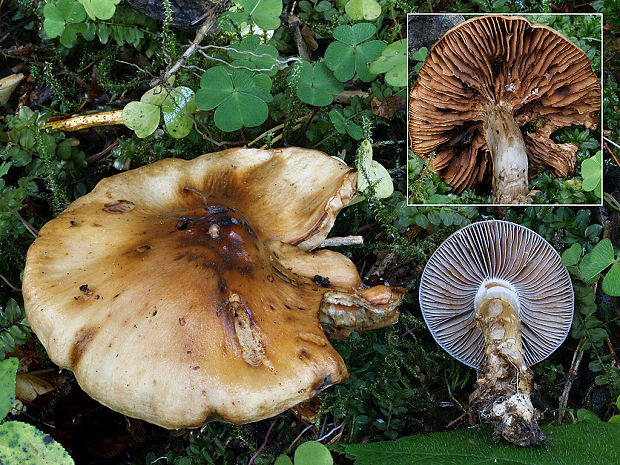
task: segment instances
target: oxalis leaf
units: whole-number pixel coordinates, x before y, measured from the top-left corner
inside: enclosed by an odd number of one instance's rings
[[[385,82],[389,85],[399,87],[403,87],[407,85],[407,68],[406,63],[407,57],[406,40],[402,39],[387,46],[379,57],[370,64],[369,71],[375,74],[385,73]]]
[[[301,444],[296,450],[294,456],[294,461],[295,465],[333,465],[333,459],[330,452],[327,447],[320,443],[315,441],[309,441]]]
[[[33,426],[25,423],[15,421],[11,421],[0,425],[0,463],[5,464],[54,465],[73,465],[74,461],[63,448],[62,446],[52,439],[52,437],[44,433]]]
[[[613,263],[614,259],[614,252],[612,242],[608,239],[603,239],[596,245],[592,251],[583,258],[580,267],[580,272],[583,279],[587,281],[590,281],[594,279],[603,271]]]
[[[155,131],[159,125],[160,119],[160,107],[149,103],[133,101],[129,103],[124,107],[122,115],[123,122],[126,126],[135,131],[136,136],[140,138],[147,137]]]
[[[324,57],[326,65],[333,71],[336,78],[343,82],[351,79],[356,73],[362,81],[371,82],[377,75],[369,71],[369,64],[380,56],[386,47],[385,42],[377,40],[365,42],[376,32],[376,27],[369,23],[359,23],[352,26],[342,25],[334,29],[333,36],[336,40],[327,47]]]
[[[251,17],[253,22],[259,27],[264,30],[274,30],[278,28],[280,24],[280,20],[279,16],[281,15],[283,6],[282,0],[239,0],[245,11]]]
[[[47,35],[51,38],[59,37],[65,30],[67,24],[83,22],[86,17],[86,13],[82,5],[75,0],[60,0],[55,4],[47,2],[43,10],[44,18],[43,27]]]
[[[610,269],[603,280],[602,287],[603,292],[611,296],[620,296],[620,263],[615,263]]]
[[[548,438],[553,439],[549,448],[535,447],[522,448],[505,442],[493,444],[489,428],[475,429],[467,429],[444,433],[424,434],[388,442],[342,445],[334,448],[355,461],[355,465],[409,465],[413,463],[417,465],[487,465],[571,465],[620,463],[620,424],[601,423],[577,424],[542,428]]]
[[[314,106],[326,106],[332,103],[334,95],[341,93],[344,89],[343,84],[335,78],[333,74],[323,62],[316,63],[313,67],[309,62],[304,62],[301,71],[297,86],[297,95],[301,101]]]
[[[15,397],[16,374],[19,362],[17,358],[11,358],[0,361],[0,421],[2,421],[11,410]]]
[[[260,125],[267,119],[269,111],[267,103],[273,99],[270,93],[271,81],[268,76],[260,74],[255,75],[250,71],[239,69],[229,69],[223,66],[217,66],[206,70],[201,79],[201,88],[196,94],[196,104],[200,110],[211,110],[215,108],[214,122],[222,131],[231,132],[244,127],[252,127]]]
[[[581,165],[581,171],[583,179],[582,187],[584,191],[595,191],[596,196],[601,197],[602,161],[602,154],[600,150],[594,156],[584,160]]]
[[[91,19],[96,20],[96,19],[105,20],[111,19],[114,14],[116,10],[116,6],[121,0],[78,0],[83,6],[86,12]]]
[[[193,126],[193,121],[192,116],[196,108],[194,93],[190,88],[180,86],[173,89],[166,97],[163,102],[161,107],[165,125],[170,136],[174,138],[183,138],[189,134]]]
[[[380,16],[381,12],[381,5],[375,0],[350,0],[345,6],[345,10],[348,16],[355,20],[373,20]]]

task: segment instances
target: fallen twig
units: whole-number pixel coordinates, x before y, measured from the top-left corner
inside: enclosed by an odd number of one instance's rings
[[[363,236],[346,236],[344,237],[337,237],[327,238],[321,243],[319,247],[334,247],[338,246],[359,245],[363,245]]]
[[[61,120],[49,121],[45,124],[44,128],[49,129],[58,129],[67,132],[73,132],[96,127],[111,125],[118,125],[123,124],[122,115],[123,110],[116,110],[111,111],[75,116]]]

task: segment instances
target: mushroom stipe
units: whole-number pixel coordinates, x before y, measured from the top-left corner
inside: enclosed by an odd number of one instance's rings
[[[242,424],[267,418],[308,399],[329,386],[349,377],[343,361],[325,336],[344,337],[351,332],[382,327],[396,322],[404,289],[384,286],[365,288],[351,260],[330,250],[311,251],[325,239],[338,212],[354,196],[357,173],[339,161],[314,150],[288,148],[276,150],[233,149],[190,160],[167,159],[102,180],[92,192],[80,198],[44,227],[28,252],[23,289],[27,318],[51,358],[58,365],[73,371],[80,386],[92,397],[116,411],[168,428],[197,427],[213,419]]]
[[[471,224],[451,236],[435,251],[424,270],[420,287],[420,305],[426,322],[434,338],[449,353],[460,361],[478,370],[477,388],[470,397],[470,410],[484,422],[494,425],[494,438],[497,442],[500,437],[520,446],[544,444],[546,439],[538,426],[539,413],[534,409],[530,397],[533,375],[530,366],[546,358],[563,342],[571,326],[573,313],[573,290],[569,275],[556,251],[541,237],[529,229],[509,222],[493,220]]]

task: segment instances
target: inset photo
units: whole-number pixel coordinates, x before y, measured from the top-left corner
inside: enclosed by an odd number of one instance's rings
[[[408,14],[408,79],[409,91],[408,114],[408,204],[519,205],[602,205],[602,90],[602,14],[472,15],[448,14]]]

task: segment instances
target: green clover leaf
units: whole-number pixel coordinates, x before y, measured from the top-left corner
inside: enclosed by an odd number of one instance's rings
[[[603,239],[594,247],[592,251],[583,258],[580,265],[580,272],[583,279],[590,282],[598,278],[599,274],[602,272],[614,262],[614,252],[612,242],[608,239]]]
[[[262,124],[267,118],[269,112],[267,102],[273,101],[270,93],[271,81],[268,76],[259,74],[254,76],[250,71],[239,69],[228,69],[223,66],[217,66],[206,70],[201,79],[201,88],[196,94],[196,104],[200,110],[211,110],[215,108],[214,121],[217,127],[226,132],[236,131],[242,127],[253,127]]]
[[[259,37],[253,35],[245,37],[242,41],[230,46],[236,51],[229,51],[229,57],[235,61],[231,62],[233,66],[243,66],[252,69],[268,69],[268,71],[261,71],[269,76],[275,75],[278,70],[277,63],[278,51],[274,46],[262,44]],[[241,53],[239,52],[252,52],[250,53]]]
[[[615,263],[609,270],[603,280],[602,285],[602,291],[611,296],[620,296],[620,263]]]
[[[381,12],[381,5],[375,0],[350,0],[345,6],[346,14],[354,20],[373,20],[380,16]]]
[[[583,179],[582,187],[584,191],[595,191],[596,196],[601,197],[602,159],[602,154],[599,150],[594,156],[584,160],[581,165],[581,171]]]
[[[326,65],[333,71],[336,78],[343,82],[350,80],[356,73],[363,82],[371,82],[377,75],[369,70],[369,65],[381,55],[386,46],[385,42],[377,40],[364,42],[376,33],[376,27],[369,23],[359,23],[352,26],[342,25],[334,29],[333,36],[336,40],[327,47],[324,57]]]
[[[88,15],[92,20],[100,19],[101,20],[106,20],[111,19],[114,14],[116,9],[116,5],[121,1],[119,0],[78,0],[82,4]]]
[[[407,85],[407,55],[406,40],[402,39],[387,46],[379,57],[371,63],[369,70],[371,73],[378,74],[385,73],[385,81],[387,85],[398,87],[403,87]]]
[[[239,2],[243,7],[245,12],[251,17],[253,22],[259,27],[264,30],[276,30],[280,25],[280,17],[283,7],[282,0],[240,0]]]
[[[3,393],[0,397],[0,421],[4,419],[11,410],[15,397],[16,374],[18,366],[18,358],[13,357],[0,361],[0,393]]]
[[[294,458],[295,465],[333,465],[333,459],[329,450],[327,447],[320,443],[315,441],[309,441],[301,444],[295,451]]]
[[[183,86],[173,88],[163,101],[161,107],[165,126],[170,136],[174,138],[183,138],[189,134],[193,126],[193,122],[192,115],[196,109],[194,94],[193,90]]]
[[[304,102],[314,106],[325,106],[331,104],[333,100],[333,95],[341,93],[344,89],[343,84],[335,78],[333,74],[323,62],[316,63],[314,67],[309,63],[303,62],[301,71],[297,87],[297,96]]]
[[[50,3],[46,3],[43,11],[44,17],[43,27],[47,35],[52,38],[61,36],[68,24],[80,23],[86,19],[86,12],[81,4],[74,0],[59,0],[56,4]]]
[[[133,101],[129,103],[124,107],[122,115],[123,123],[128,127],[134,131],[137,137],[142,138],[147,137],[155,131],[159,125],[160,119],[160,107],[149,103]]]

